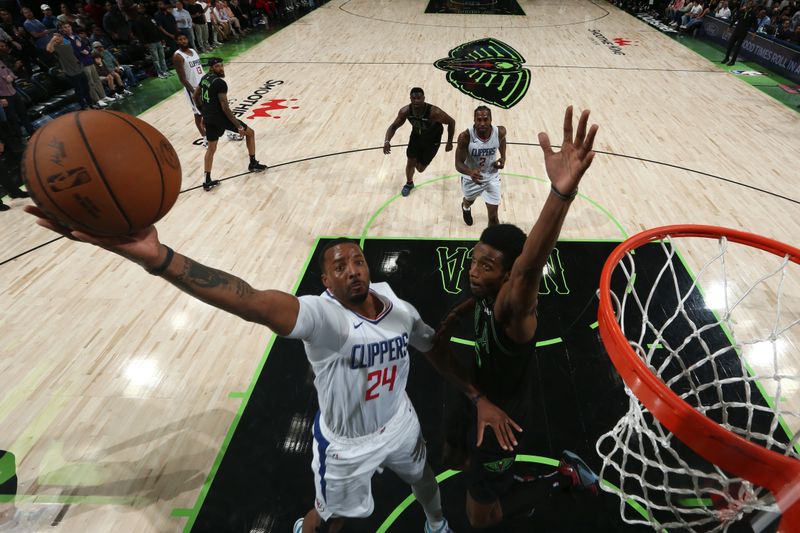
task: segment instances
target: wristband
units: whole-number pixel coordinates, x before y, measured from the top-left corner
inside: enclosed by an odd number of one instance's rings
[[[479,399],[483,397],[483,394],[479,393],[478,394],[471,398],[470,399],[473,405],[473,406],[477,407],[477,406]]]
[[[390,144],[390,141],[389,140],[385,140],[384,144]]]
[[[152,275],[159,276],[166,272],[173,259],[174,255],[174,251],[170,247],[165,245],[167,250],[167,254],[163,262],[156,268],[147,270],[148,273]]]
[[[563,201],[569,201],[573,200],[576,196],[578,192],[577,188],[570,194],[566,195],[557,190],[554,185],[551,184],[551,193],[555,195],[558,198]]]

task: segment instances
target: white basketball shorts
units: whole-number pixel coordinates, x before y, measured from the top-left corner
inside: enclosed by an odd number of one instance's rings
[[[369,516],[373,512],[374,502],[371,491],[371,479],[376,470],[385,467],[395,472],[401,479],[410,484],[419,481],[422,477],[426,459],[426,450],[418,419],[410,400],[406,397],[405,401],[386,425],[373,434],[355,438],[344,438],[332,434],[318,413],[313,426],[313,453],[312,468],[314,473],[316,489],[315,509],[325,521],[332,517],[345,517],[360,518]]]
[[[486,204],[495,205],[499,205],[501,196],[501,182],[499,178],[487,180],[479,184],[474,182],[471,178],[462,175],[461,180],[461,185],[464,198],[469,201],[473,201],[480,195]]]

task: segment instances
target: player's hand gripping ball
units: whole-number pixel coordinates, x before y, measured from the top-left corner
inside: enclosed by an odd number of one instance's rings
[[[48,216],[73,229],[101,236],[123,236],[139,231],[162,218],[175,203],[181,184],[181,169],[178,155],[168,140],[150,124],[124,113],[92,110],[70,113],[57,118],[37,131],[30,140],[23,159],[22,177],[33,200]]]

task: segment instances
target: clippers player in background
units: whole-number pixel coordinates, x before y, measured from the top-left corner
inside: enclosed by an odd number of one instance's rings
[[[582,112],[574,138],[572,109],[570,105],[564,116],[564,138],[560,152],[553,152],[547,133],[538,134],[551,189],[539,216],[527,238],[522,230],[512,224],[497,224],[486,227],[473,251],[469,275],[472,297],[460,304],[444,318],[436,339],[450,339],[454,327],[461,317],[468,316],[473,320],[476,339],[472,386],[461,390],[466,394],[460,415],[449,418],[446,436],[446,462],[448,467],[465,469],[468,479],[466,509],[470,524],[476,528],[490,527],[508,519],[528,516],[553,493],[572,487],[585,488],[597,493],[598,477],[575,453],[564,451],[558,468],[549,474],[536,478],[516,478],[511,470],[516,454],[514,447],[518,444],[514,432],[523,430],[517,423],[538,423],[531,419],[529,366],[534,359],[539,287],[545,265],[556,243],[562,226],[581,179],[595,157],[592,149],[598,125],[587,128],[589,110]],[[437,363],[440,373],[458,366],[451,351],[444,351]],[[490,115],[479,108],[476,112],[476,124],[489,122]]]
[[[247,320],[267,326],[277,334],[302,341],[313,370],[320,410],[314,422],[313,468],[316,488],[316,506],[294,524],[293,533],[338,533],[347,518],[369,517],[374,507],[370,480],[379,467],[388,467],[410,486],[426,515],[425,533],[452,533],[442,511],[438,484],[426,459],[427,451],[415,410],[406,393],[410,347],[429,353],[434,343],[434,330],[423,322],[414,306],[398,298],[386,282],[371,284],[369,270],[361,248],[353,241],[339,238],[326,245],[319,255],[322,282],[327,289],[322,295],[296,296],[276,290],[258,290],[231,274],[202,265],[160,243],[154,225],[127,237],[100,237],[70,230],[49,219],[37,207],[27,206],[26,211],[40,218],[37,223],[72,239],[95,244],[143,266],[150,274],[163,278],[191,296]],[[467,386],[454,375],[447,376],[462,388]],[[483,412],[493,413],[491,405],[484,401]],[[494,418],[505,416],[495,408]]]
[[[193,96],[196,89],[199,85],[204,73],[200,58],[196,50],[190,47],[188,38],[182,34],[178,34],[176,40],[179,48],[175,52],[173,56],[173,61],[179,80],[185,89],[194,118],[195,124],[200,134],[203,138],[203,145],[207,146],[208,143],[201,113],[196,104]]]
[[[406,172],[406,182],[401,191],[402,196],[407,197],[415,186],[413,179],[415,170],[422,173],[434,158],[440,146],[443,132],[443,123],[448,125],[448,139],[444,150],[449,153],[453,148],[453,139],[455,131],[455,121],[438,107],[425,103],[424,89],[416,87],[411,89],[410,94],[411,103],[401,108],[396,118],[387,130],[383,150],[385,155],[391,153],[391,140],[395,133],[407,119],[412,126],[412,131],[406,152],[407,157]]]
[[[461,181],[463,195],[462,206],[463,221],[470,227],[473,223],[471,207],[477,197],[481,196],[486,204],[488,216],[488,226],[499,224],[498,211],[501,196],[500,169],[504,168],[506,157],[506,129],[502,126],[493,126],[491,111],[487,106],[478,106],[474,112],[474,125],[459,135],[455,158],[456,170],[462,174]]]
[[[228,87],[224,79],[225,75],[223,62],[222,58],[210,58],[208,62],[210,72],[201,78],[200,82],[193,95],[196,104],[200,107],[208,144],[204,160],[204,178],[203,187],[206,192],[219,184],[219,180],[211,180],[211,173],[213,160],[219,137],[227,130],[244,135],[249,156],[248,171],[253,172],[262,172],[267,170],[267,166],[260,163],[255,156],[255,132],[234,116],[229,106],[227,94]]]

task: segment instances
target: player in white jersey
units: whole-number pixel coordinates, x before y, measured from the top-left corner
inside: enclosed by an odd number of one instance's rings
[[[455,158],[456,170],[462,174],[461,183],[463,195],[462,206],[462,215],[466,224],[471,226],[473,222],[471,207],[477,197],[481,196],[486,204],[488,216],[488,225],[499,224],[498,209],[501,194],[499,170],[504,168],[506,156],[506,127],[492,125],[491,110],[485,106],[480,106],[475,109],[473,126],[459,135]]]
[[[175,52],[173,56],[173,62],[180,81],[185,89],[185,94],[188,99],[193,113],[196,126],[201,135],[205,138],[206,135],[201,113],[197,107],[192,96],[204,74],[201,60],[196,50],[190,47],[188,38],[184,35],[179,33],[175,40],[179,47]],[[208,144],[204,141],[204,145]]]
[[[328,290],[321,296],[296,296],[276,290],[256,290],[244,281],[228,273],[206,267],[160,243],[154,225],[126,237],[100,237],[71,230],[50,219],[39,209],[30,205],[25,210],[39,218],[38,224],[71,238],[95,244],[135,262],[198,299],[243,318],[267,326],[278,334],[303,341],[314,371],[320,409],[314,425],[314,455],[312,463],[316,484],[316,506],[295,524],[295,533],[338,533],[347,517],[366,517],[372,512],[371,476],[382,467],[390,468],[409,485],[426,514],[425,533],[452,533],[442,513],[439,488],[426,457],[426,447],[415,412],[405,392],[409,361],[409,345],[424,351],[449,342],[449,337],[436,337],[412,305],[398,298],[386,284],[371,285],[368,265],[358,244],[344,239],[330,242],[320,254],[322,281]],[[474,389],[456,376],[447,375],[467,392],[474,394]],[[508,416],[495,406],[493,416],[499,420]]]

